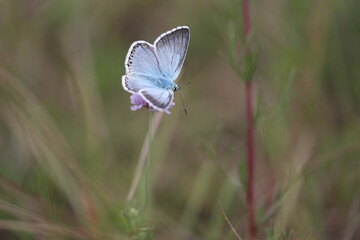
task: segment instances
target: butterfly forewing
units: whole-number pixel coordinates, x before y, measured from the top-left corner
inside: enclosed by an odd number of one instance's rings
[[[132,44],[128,52],[127,56],[125,60],[126,74],[135,76],[137,75],[145,77],[148,76],[154,76],[159,75],[160,69],[158,60],[156,56],[155,51],[152,45],[144,41],[137,41]]]
[[[156,40],[154,44],[156,53],[160,67],[162,73],[172,81],[176,79],[179,74],[186,56],[187,49],[188,49],[190,33],[189,28],[185,26],[181,26],[163,34]]]

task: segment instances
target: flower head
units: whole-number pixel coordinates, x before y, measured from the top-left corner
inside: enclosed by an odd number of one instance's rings
[[[152,111],[157,111],[150,106],[149,105],[141,95],[137,93],[133,93],[130,97],[130,103],[134,105],[129,108],[133,111],[135,111],[142,108],[143,107],[149,108]],[[170,114],[172,113],[168,110],[171,108],[176,104],[173,102],[172,101],[166,109],[163,109],[166,114]]]
[[[135,111],[142,108],[143,106],[149,108],[149,107],[148,103],[144,100],[140,94],[135,93],[130,96],[130,100],[131,104],[133,104],[134,105],[129,108],[133,111]]]

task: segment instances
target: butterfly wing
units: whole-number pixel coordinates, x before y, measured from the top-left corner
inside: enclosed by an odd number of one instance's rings
[[[159,111],[163,111],[168,108],[173,100],[174,96],[174,92],[170,90],[166,90],[158,88],[150,88],[148,89],[143,89],[138,92],[152,108]]]
[[[132,93],[139,93],[151,107],[159,111],[163,111],[167,109],[173,101],[174,95],[172,89],[173,85],[172,81],[178,77],[184,61],[189,43],[190,32],[188,27],[184,26],[169,31],[159,36],[156,40],[153,45],[145,41],[135,41],[130,47],[125,60],[126,75],[122,76],[122,84],[124,89]]]
[[[173,29],[161,35],[155,40],[154,44],[156,55],[158,60],[159,66],[163,75],[173,81],[177,78],[179,74],[185,59],[189,43],[190,35],[190,29],[186,26],[182,26]]]
[[[129,92],[133,93],[137,93],[142,89],[152,88],[156,88],[155,81],[156,81],[153,76],[147,75],[126,75],[122,76],[122,82],[123,88]]]
[[[137,93],[140,89],[149,88],[156,88],[155,81],[160,75],[161,71],[160,69],[158,60],[153,46],[145,41],[135,41],[130,47],[126,56],[125,61],[126,74],[122,78],[122,82],[124,89],[132,93]]]

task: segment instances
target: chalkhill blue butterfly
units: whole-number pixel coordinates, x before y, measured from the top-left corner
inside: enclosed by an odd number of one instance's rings
[[[158,111],[166,111],[173,105],[174,91],[179,90],[179,86],[174,82],[179,75],[185,59],[189,43],[190,35],[190,29],[186,26],[181,26],[161,34],[152,45],[145,41],[137,41],[132,44],[129,49],[125,61],[126,75],[122,75],[122,84],[124,89],[129,92],[137,95],[141,97],[151,109]]]

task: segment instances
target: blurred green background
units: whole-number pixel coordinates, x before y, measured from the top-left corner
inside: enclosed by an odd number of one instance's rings
[[[148,112],[145,108],[136,112],[130,111],[129,94],[122,89],[121,77],[124,73],[124,59],[130,44],[137,40],[154,41],[158,35],[177,26],[186,25],[191,29],[190,46],[179,82],[192,82],[180,90],[189,113],[185,115],[178,95],[171,115],[163,115],[153,143],[151,163],[152,208],[145,221],[148,226],[155,226],[155,239],[235,239],[218,205],[220,201],[229,219],[241,236],[245,236],[247,223],[243,180],[244,164],[245,124],[244,85],[228,64],[229,26],[235,26],[239,51],[244,44],[241,35],[241,1],[200,0],[153,0],[92,1],[88,0],[0,0],[0,239],[128,239],[129,225],[120,214],[129,207],[126,198],[148,126]],[[252,43],[258,50],[259,57],[254,84],[256,107],[256,161],[255,192],[259,239],[266,239],[265,228],[273,228],[275,233],[293,231],[293,239],[360,239],[360,83],[360,0],[314,0],[310,1],[262,0],[251,1]]]

